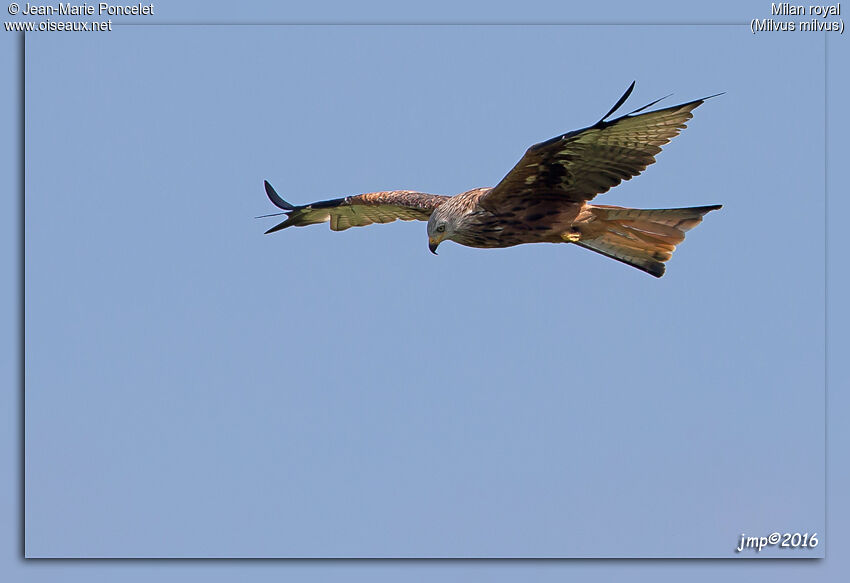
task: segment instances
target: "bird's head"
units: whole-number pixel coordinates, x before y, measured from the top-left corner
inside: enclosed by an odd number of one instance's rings
[[[443,205],[434,210],[429,219],[427,227],[427,231],[430,251],[435,254],[438,246],[443,240],[452,239],[455,229],[455,225],[451,215],[445,211]]]

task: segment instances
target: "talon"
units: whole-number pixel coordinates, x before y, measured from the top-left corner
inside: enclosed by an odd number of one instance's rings
[[[578,242],[581,238],[581,234],[578,228],[572,228],[566,232],[561,235],[562,239],[566,242]]]

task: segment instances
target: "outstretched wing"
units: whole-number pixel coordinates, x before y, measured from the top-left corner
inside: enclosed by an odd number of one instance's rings
[[[634,115],[658,102],[653,102],[628,114],[610,121],[604,121],[624,103],[634,87],[634,82],[610,112],[593,126],[567,133],[530,147],[522,158],[492,191],[480,200],[481,205],[494,212],[545,199],[566,203],[582,203],[639,174],[654,161],[661,148],[686,127],[685,122],[693,117],[691,111],[704,102],[708,97],[655,111]]]
[[[313,203],[301,206],[294,206],[282,199],[266,180],[265,185],[266,193],[273,204],[285,211],[287,219],[265,232],[272,233],[291,226],[303,226],[329,222],[331,230],[340,231],[353,227],[364,226],[376,223],[388,223],[397,220],[428,220],[433,210],[450,197],[404,190],[369,193]]]

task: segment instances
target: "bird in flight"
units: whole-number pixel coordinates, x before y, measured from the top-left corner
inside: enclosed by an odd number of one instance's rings
[[[633,266],[656,277],[662,276],[676,246],[684,240],[686,232],[699,224],[706,213],[722,207],[718,205],[668,209],[642,209],[588,204],[594,197],[639,174],[654,161],[663,146],[684,129],[694,109],[712,96],[640,114],[661,100],[655,101],[618,118],[608,120],[624,103],[634,88],[634,81],[611,110],[594,125],[560,135],[530,147],[511,171],[494,187],[477,188],[452,196],[437,195],[405,190],[374,192],[295,206],[285,201],[266,180],[265,189],[270,201],[287,215],[287,219],[265,232],[271,233],[293,226],[303,226],[327,222],[334,231],[378,223],[415,220],[427,221],[428,248],[435,254],[440,243],[445,240],[476,248],[502,248],[528,243],[571,243]]]

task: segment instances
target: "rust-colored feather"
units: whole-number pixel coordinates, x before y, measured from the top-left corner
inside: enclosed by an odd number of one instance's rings
[[[589,207],[596,220],[587,223],[579,241],[574,242],[578,245],[636,267],[657,277],[663,276],[665,269],[663,263],[670,259],[677,245],[684,240],[686,232],[701,222],[704,215],[711,211],[719,209],[720,205],[686,208],[645,210],[603,206]]]

